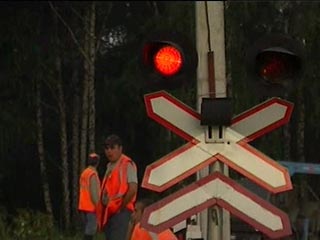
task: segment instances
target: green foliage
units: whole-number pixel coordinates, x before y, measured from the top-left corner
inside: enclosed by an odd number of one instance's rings
[[[54,225],[52,219],[49,215],[39,212],[23,209],[19,209],[16,215],[13,220],[12,225],[12,235],[14,239],[27,240],[33,239],[34,240],[48,240],[52,238],[54,231]]]
[[[9,238],[9,234],[7,225],[6,221],[7,217],[7,214],[5,208],[1,207],[0,208],[0,239],[7,240]]]
[[[7,212],[4,207],[0,207],[0,239],[3,240],[67,240],[78,240],[82,238],[83,233],[79,232],[61,233],[53,224],[51,218],[46,214],[25,209],[20,209],[14,217],[12,221],[9,225],[9,217]],[[103,233],[99,233],[95,236],[94,240],[103,240],[104,238]]]

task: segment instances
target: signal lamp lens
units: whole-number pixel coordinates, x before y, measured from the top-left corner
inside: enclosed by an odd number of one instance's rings
[[[274,52],[265,52],[257,56],[257,72],[261,78],[272,84],[281,84],[288,79],[293,78],[300,68],[300,63],[296,56],[292,55]]]
[[[172,76],[176,74],[181,70],[183,63],[182,55],[180,51],[176,48],[171,46],[163,46],[163,47],[159,49],[155,55],[153,60],[155,69],[162,75],[168,77]]]
[[[287,72],[287,70],[285,64],[280,59],[274,58],[273,59],[269,59],[269,62],[268,62],[262,67],[260,71],[260,75],[265,79],[270,81],[272,83],[278,83],[276,82],[281,80],[280,79],[284,78]]]

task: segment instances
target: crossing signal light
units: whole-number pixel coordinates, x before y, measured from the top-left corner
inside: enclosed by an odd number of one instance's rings
[[[247,66],[252,76],[253,81],[258,88],[260,94],[267,96],[280,96],[292,89],[297,83],[301,75],[303,68],[303,48],[302,43],[291,38],[289,36],[277,34],[272,34],[259,39],[249,50],[247,54]]]
[[[276,48],[278,49],[267,49],[258,54],[256,58],[256,71],[259,77],[266,81],[266,83],[271,84],[283,84],[286,79],[293,79],[298,75],[301,68],[301,60],[298,56],[291,52],[285,51],[282,49]]]
[[[196,73],[197,61],[197,54],[195,48],[188,42],[186,37],[176,32],[172,32],[168,33],[156,33],[146,39],[147,40],[143,43],[142,54],[142,70],[146,76],[146,82],[153,87],[159,89],[176,89],[186,84],[192,80],[192,75]]]
[[[160,74],[166,77],[168,77],[172,76],[176,74],[181,70],[183,63],[183,59],[182,54],[179,49],[173,46],[168,45],[164,45],[160,47],[156,51],[153,58],[153,63],[152,63],[156,71]]]

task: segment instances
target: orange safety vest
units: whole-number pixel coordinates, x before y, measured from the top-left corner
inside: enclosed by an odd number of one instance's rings
[[[159,234],[158,235],[158,239],[161,240],[178,240],[178,239],[173,232],[169,229],[168,229],[164,231]]]
[[[123,200],[123,196],[127,193],[128,189],[127,176],[127,171],[126,171],[128,164],[132,164],[136,170],[136,164],[126,155],[122,154],[116,165],[108,177],[105,176],[102,183],[101,193],[100,196],[103,196],[104,192],[108,196],[108,200],[107,207],[103,206],[102,201],[98,201],[100,202],[97,210],[99,231],[105,226],[109,218],[118,212],[119,212]],[[134,209],[134,204],[136,199],[135,195],[132,200],[125,207],[131,211],[135,210]]]
[[[93,169],[89,167],[87,167],[82,173],[80,177],[80,182],[79,180],[80,187],[79,200],[78,209],[82,211],[90,212],[94,212],[96,211],[96,207],[92,201],[91,199],[90,192],[90,179],[93,175],[94,176],[98,179],[98,183],[100,184],[100,181],[97,172]]]
[[[140,226],[140,223],[137,223],[135,226],[131,236],[131,239],[129,240],[178,240],[178,239],[171,230],[168,229],[156,235],[152,235],[145,229]]]

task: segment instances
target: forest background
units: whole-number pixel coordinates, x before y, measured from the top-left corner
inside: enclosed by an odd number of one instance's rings
[[[0,238],[9,235],[15,236],[19,239],[30,239],[31,234],[42,236],[45,232],[57,228],[63,232],[68,232],[77,227],[78,178],[80,170],[84,168],[88,152],[96,151],[103,157],[98,171],[102,177],[106,162],[103,152],[103,139],[114,132],[123,138],[125,151],[138,165],[140,183],[146,166],[182,144],[181,139],[147,117],[143,99],[144,94],[155,91],[141,66],[141,44],[151,32],[176,31],[183,33],[195,46],[195,2],[159,2],[155,1],[119,2],[86,2],[0,1],[0,8],[0,163],[0,199],[1,211]],[[250,86],[249,81],[250,75],[244,63],[246,51],[258,39],[268,33],[284,33],[302,42],[305,48],[304,72],[294,91],[285,96],[296,105],[289,124],[254,142],[254,146],[276,160],[300,162],[319,163],[319,141],[320,127],[318,123],[320,114],[319,83],[320,72],[318,67],[320,51],[320,27],[320,2],[286,1],[254,2],[247,1],[225,1],[226,60],[228,91],[233,100],[234,114],[238,114],[262,101]],[[307,201],[319,201],[320,190],[317,185],[319,175],[294,175],[293,180],[298,197]],[[196,71],[187,86],[169,92],[196,110]],[[159,198],[170,193],[173,189],[159,195],[140,188],[139,195]],[[40,231],[37,224],[46,224]]]

